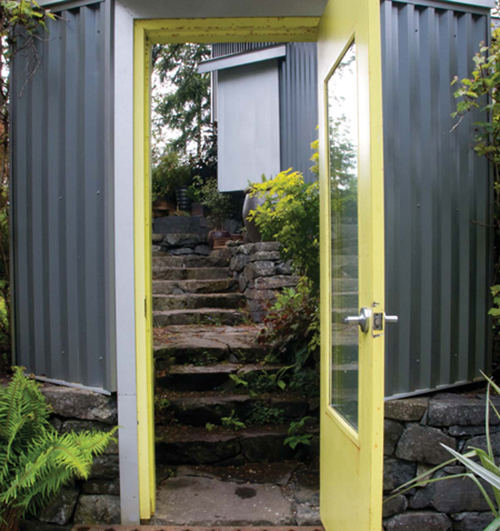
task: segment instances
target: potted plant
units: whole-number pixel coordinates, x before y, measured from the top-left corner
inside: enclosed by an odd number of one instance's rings
[[[175,152],[167,151],[161,158],[159,162],[154,168],[152,174],[152,195],[155,207],[156,201],[167,200],[170,196],[172,199],[175,193],[178,209],[186,212],[190,210],[191,204],[191,200],[188,196],[188,187],[191,179],[191,174],[190,167],[180,160],[179,155]]]
[[[218,189],[218,185],[216,179],[210,179],[202,188],[202,204],[210,210],[208,216],[212,230],[210,232],[208,236],[209,243],[213,248],[214,240],[221,238],[229,238],[230,234],[225,228],[225,222],[233,213],[232,197],[227,194],[221,193]]]
[[[207,210],[203,202],[203,190],[204,182],[200,174],[193,177],[193,181],[188,188],[188,195],[192,202],[191,206],[191,210],[192,216],[197,217],[205,217],[207,214]]]

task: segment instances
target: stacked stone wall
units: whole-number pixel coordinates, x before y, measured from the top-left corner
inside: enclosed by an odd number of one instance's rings
[[[387,499],[394,489],[451,458],[450,454],[441,444],[463,453],[470,447],[486,449],[485,410],[486,399],[484,393],[440,393],[424,398],[388,401],[385,406],[384,492]],[[384,503],[384,527],[386,531],[481,531],[493,520],[486,502],[477,486],[468,478],[454,478],[415,488]],[[500,421],[492,411],[490,418],[491,439],[495,456],[500,456]],[[433,474],[434,478],[464,473],[466,469],[455,464]]]
[[[38,519],[22,521],[21,531],[59,531],[72,529],[74,523],[99,524],[120,524],[120,498],[118,445],[112,442],[103,454],[95,458],[88,481],[75,481],[64,488],[53,502],[38,514]],[[85,390],[52,385],[46,385],[41,389],[47,401],[52,407],[51,423],[60,433],[77,432],[88,430],[110,431],[117,423],[117,409],[116,396],[108,396]]]
[[[250,314],[254,322],[261,322],[265,314],[265,308],[268,303],[273,303],[276,299],[277,292],[287,287],[296,287],[299,278],[292,270],[291,263],[282,260],[280,252],[281,243],[277,242],[259,242],[261,243],[235,244],[230,247],[232,251],[232,258],[230,262],[230,269],[238,283],[239,289],[247,298]]]

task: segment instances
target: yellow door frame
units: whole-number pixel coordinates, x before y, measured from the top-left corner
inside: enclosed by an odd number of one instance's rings
[[[316,42],[320,17],[280,17],[266,18],[252,17],[249,18],[136,20],[134,30],[134,241],[136,337],[136,349],[139,483],[140,511],[141,520],[148,520],[155,513],[155,496],[154,399],[154,375],[152,329],[152,240],[150,169],[150,100],[151,48],[153,44],[181,43],[246,42]]]

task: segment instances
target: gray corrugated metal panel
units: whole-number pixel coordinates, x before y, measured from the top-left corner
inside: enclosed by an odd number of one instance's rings
[[[281,164],[282,170],[292,168],[303,173],[306,182],[313,182],[316,178],[310,170],[312,163],[310,159],[313,153],[310,144],[318,138],[317,126],[318,116],[317,74],[317,43],[288,43],[287,48],[287,57],[280,64],[280,118],[281,140]]]
[[[110,160],[112,118],[109,114],[112,100],[111,62],[111,4],[110,0],[62,12],[61,20],[49,21],[49,35],[36,43],[41,63],[31,82],[25,82],[25,69],[28,58],[24,52],[15,57],[11,92],[12,110],[12,185],[14,298],[16,330],[16,361],[38,375],[111,390],[115,389],[114,374],[112,284],[110,269],[112,218],[112,177]]]
[[[212,45],[212,58],[216,58],[254,50],[265,48],[273,45],[277,43],[216,43]]]
[[[382,17],[385,194],[386,198],[386,311],[399,316],[399,324],[386,327],[386,395],[390,396],[427,390],[473,380],[478,377],[480,369],[488,370],[491,364],[490,323],[487,313],[490,306],[489,286],[491,281],[491,178],[488,162],[473,153],[474,123],[479,117],[471,114],[455,129],[451,113],[457,108],[450,81],[457,75],[462,78],[470,74],[473,67],[472,59],[481,41],[488,41],[489,16],[470,13],[384,0],[381,5]]]

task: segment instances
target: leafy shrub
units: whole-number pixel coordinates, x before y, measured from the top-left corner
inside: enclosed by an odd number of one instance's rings
[[[265,201],[249,214],[249,219],[256,223],[265,241],[279,241],[282,245],[281,253],[284,260],[291,260],[295,268],[299,273],[308,277],[312,281],[311,288],[314,293],[319,293],[319,183],[308,184],[304,182],[303,174],[289,170],[279,173],[273,180],[268,180],[263,176],[263,183],[254,183],[251,187],[251,195],[262,197]]]
[[[213,229],[220,229],[222,230],[227,219],[231,217],[233,213],[233,204],[231,196],[230,196],[219,191],[217,181],[216,179],[210,179],[201,189],[202,204],[208,208],[210,212],[208,216]]]
[[[59,434],[49,422],[50,408],[40,390],[40,385],[33,380],[24,376],[22,368],[17,367],[8,386],[0,389],[0,531],[16,531],[18,526],[18,520],[28,512],[33,513],[52,499],[64,485],[74,478],[88,479],[94,456],[102,454],[110,442],[116,440],[112,437],[117,428],[108,433],[98,432],[88,432]]]
[[[248,418],[248,423],[255,425],[268,425],[266,424],[276,425],[283,424],[284,420],[284,410],[275,407],[271,407],[261,402],[256,402],[258,403],[253,404],[251,412]]]
[[[310,446],[313,435],[306,433],[307,426],[307,422],[311,420],[316,420],[312,417],[307,416],[295,422],[291,422],[290,426],[288,430],[288,437],[284,440],[284,445],[289,445],[292,449],[296,449],[299,444]]]
[[[314,366],[319,350],[319,308],[317,296],[313,293],[312,284],[307,278],[302,277],[299,282],[297,288],[287,288],[277,295],[276,303],[268,306],[264,320],[265,327],[259,335],[259,342],[272,346],[270,362],[273,358],[277,361],[293,364],[295,374],[301,373],[306,366]]]
[[[181,161],[178,154],[172,151],[168,151],[160,159],[158,163],[152,170],[152,197],[153,201],[172,195],[177,188],[189,184],[191,174],[191,170],[189,166]]]

